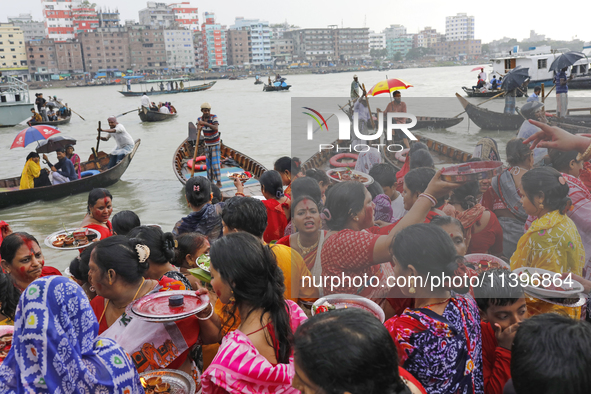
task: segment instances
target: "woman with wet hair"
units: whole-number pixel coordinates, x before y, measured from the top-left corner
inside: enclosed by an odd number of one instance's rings
[[[261,186],[261,191],[265,199],[263,202],[267,210],[267,220],[268,224],[263,237],[264,241],[268,243],[278,240],[283,237],[286,226],[291,215],[290,211],[291,207],[291,201],[289,197],[284,194],[282,184],[281,175],[276,171],[266,171],[259,179]]]
[[[98,231],[101,236],[101,240],[113,235],[113,229],[111,221],[109,219],[113,210],[112,200],[113,198],[109,190],[102,188],[96,188],[89,193],[87,205],[87,212],[81,224],[81,227],[86,227]]]

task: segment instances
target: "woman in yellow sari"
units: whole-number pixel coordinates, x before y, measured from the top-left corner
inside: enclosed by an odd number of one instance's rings
[[[26,163],[22,172],[20,184],[20,190],[34,188],[34,179],[39,177],[41,169],[39,164],[40,160],[39,154],[35,152],[30,152],[26,159]]]
[[[541,167],[529,171],[522,176],[521,195],[521,202],[527,214],[538,218],[519,240],[516,251],[511,258],[511,270],[523,267],[531,267],[545,269],[559,274],[570,273],[581,275],[584,264],[585,252],[581,239],[575,224],[566,214],[572,203],[568,196],[569,187],[564,177],[555,169],[548,167]],[[554,305],[542,300],[529,298],[527,302],[530,315],[552,312],[565,313],[574,318],[580,318],[580,308],[571,308]]]

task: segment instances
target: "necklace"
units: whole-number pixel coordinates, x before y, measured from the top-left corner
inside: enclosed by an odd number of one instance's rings
[[[308,247],[307,248],[302,245],[300,241],[300,236],[299,233],[296,239],[297,243],[297,244],[300,249],[304,255],[310,254],[308,253],[317,246],[319,242],[319,238],[312,246]]]
[[[447,302],[452,298],[450,297],[444,300],[439,302],[426,305],[425,306],[417,307],[417,309],[420,308],[424,308],[431,309],[431,307],[442,304]]]
[[[145,281],[145,278],[142,278],[142,282],[136,292],[134,296],[134,297],[130,303],[134,301],[135,301],[139,292],[143,286]],[[110,301],[110,299],[107,299],[104,309],[98,322],[100,324],[101,321],[104,316]],[[123,309],[119,307],[118,307],[113,304],[113,306],[117,309]],[[125,308],[127,306],[126,304]]]

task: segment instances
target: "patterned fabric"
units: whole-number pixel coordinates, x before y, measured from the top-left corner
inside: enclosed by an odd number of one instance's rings
[[[372,167],[378,164],[382,163],[382,159],[381,154],[376,148],[370,147],[368,151],[364,151],[359,153],[357,161],[355,166],[355,170],[368,174]]]
[[[378,194],[373,200],[375,205],[374,214],[374,220],[380,220],[389,223],[393,223],[393,212],[390,198],[384,194]]]
[[[488,137],[484,137],[479,140],[476,145],[472,156],[476,158],[481,158],[484,162],[489,160],[494,161],[500,161],[501,159],[498,151],[498,147],[497,142],[493,139]]]
[[[98,337],[98,324],[84,291],[72,281],[60,276],[52,276],[38,279],[29,285],[19,302],[16,314],[14,341],[11,349],[0,369],[0,393],[50,393],[54,394],[73,393],[112,393],[143,394],[144,390],[140,383],[138,374],[131,361],[123,349],[112,340]]]
[[[210,243],[221,237],[223,232],[221,215],[224,204],[223,202],[213,205],[208,203],[199,211],[192,213],[178,221],[172,231],[173,235],[176,237],[185,233],[192,232],[196,232],[207,236]]]
[[[214,130],[208,126],[203,126],[202,130],[203,134],[203,138],[206,146],[217,144],[219,144],[220,138],[220,134],[219,130]],[[218,117],[211,113],[207,122],[208,123],[216,125],[219,125]],[[201,116],[197,120],[198,122],[203,120]]]
[[[482,205],[476,204],[475,206],[469,209],[462,212],[455,210],[455,216],[462,224],[464,228],[466,236],[465,236],[467,244],[470,244],[470,241],[475,230],[474,225],[480,222],[485,209]]]
[[[290,358],[289,364],[272,364],[264,357],[258,351],[247,336],[238,329],[227,334],[223,339],[219,350],[211,364],[203,374],[202,379],[203,394],[242,393],[262,394],[269,393],[299,393],[299,391],[291,387],[291,382],[295,373],[293,363],[293,354]],[[292,329],[294,333],[301,324],[307,317],[297,304],[290,300],[286,300]]]
[[[75,167],[76,164],[78,164],[77,174],[79,180],[81,177],[81,170],[80,165],[81,161],[80,156],[75,153],[73,153],[71,158],[69,158],[69,159]]]
[[[414,309],[406,309],[402,315],[391,318],[385,324],[396,344],[400,358],[401,366],[415,376],[429,394],[446,394],[451,393],[472,394],[483,394],[482,355],[482,348],[479,311],[473,298],[454,295],[441,316],[426,308]]]
[[[184,285],[185,289],[189,290],[193,288],[191,284],[185,276],[181,272],[177,271],[170,271],[162,275],[169,278],[182,283]]]
[[[583,165],[583,170],[582,168],[579,174],[579,178],[588,190],[591,191],[591,163],[589,162],[584,162]]]
[[[207,173],[208,179],[212,182],[216,182],[221,181],[221,154],[220,147],[219,143],[215,145],[206,145],[206,163]]]
[[[577,228],[572,220],[558,211],[552,211],[537,219],[520,239],[515,252],[511,258],[511,269],[514,270],[521,267],[532,267],[545,269],[557,273],[566,273],[571,272],[578,275],[582,275],[584,264],[585,252]],[[530,315],[553,312],[564,312],[575,318],[580,317],[580,308],[570,308],[554,305],[541,300],[529,298],[527,303]]]

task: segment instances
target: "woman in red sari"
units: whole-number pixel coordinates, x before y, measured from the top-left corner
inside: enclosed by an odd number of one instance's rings
[[[291,202],[290,198],[283,193],[282,182],[281,177],[277,171],[266,171],[259,179],[262,194],[266,198],[263,202],[267,210],[267,216],[268,224],[262,239],[267,243],[278,240],[283,236],[286,225],[290,216],[290,210]]]
[[[92,300],[91,305],[99,324],[99,335],[113,339],[127,351],[139,372],[166,368],[183,370],[198,380],[198,372],[195,364],[189,356],[190,348],[200,339],[205,343],[212,343],[218,340],[220,323],[211,305],[197,314],[172,323],[153,323],[134,318],[124,313],[127,306],[136,300],[149,294],[170,290],[185,290],[185,286],[179,281],[164,277],[159,281],[143,277],[149,265],[150,249],[138,239],[129,239],[124,236],[113,236],[98,243],[92,252],[89,264],[89,280],[98,295]]]
[[[109,219],[113,211],[112,202],[112,194],[106,189],[102,188],[98,188],[92,190],[89,194],[87,208],[87,213],[82,222],[81,227],[89,228],[98,231],[101,236],[101,240],[113,235],[113,231],[111,222]]]
[[[66,148],[66,156],[73,164],[76,171],[78,175],[78,179],[82,178],[81,177],[81,166],[80,168],[81,161],[80,157],[75,152],[74,154],[74,149],[73,145],[67,145]]]

